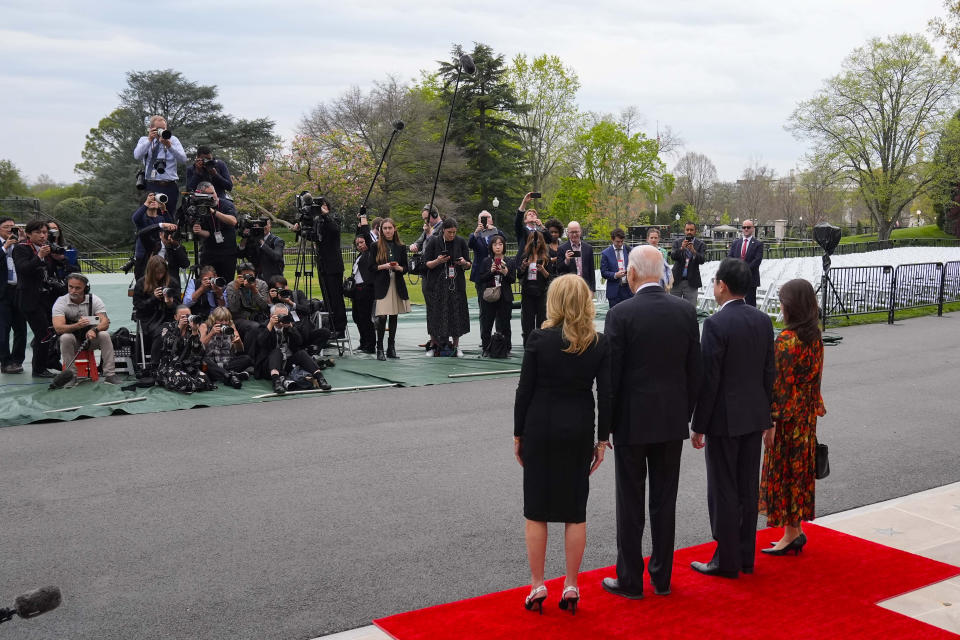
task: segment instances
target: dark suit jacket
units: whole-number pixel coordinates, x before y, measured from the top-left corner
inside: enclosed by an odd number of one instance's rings
[[[8,268],[7,264],[6,253],[0,249],[0,300],[5,299],[8,286],[6,286],[8,274]],[[12,257],[13,248],[11,248],[11,255]],[[2,239],[0,239],[0,245],[2,245]]]
[[[636,295],[620,303],[607,313],[604,332],[611,346],[611,366],[614,395],[612,430],[615,435],[615,444],[649,444],[686,439],[702,375],[699,329],[695,307],[680,298],[668,295],[660,285],[642,288]]]
[[[596,290],[593,250],[592,246],[587,243],[582,241],[581,246],[583,277],[592,292]],[[572,259],[570,266],[566,263],[565,256],[566,251],[571,250],[571,242],[567,241],[559,246],[558,255],[558,273],[576,273],[575,259]]]
[[[696,254],[692,257],[688,266],[687,280],[689,285],[694,288],[698,288],[702,286],[702,281],[700,273],[700,265],[705,262],[706,246],[704,242],[698,238],[694,238],[693,243]],[[673,240],[670,256],[674,262],[673,268],[674,286],[678,284],[682,278],[683,270],[686,259],[686,252],[681,248],[684,238]]]
[[[357,270],[360,274],[363,280],[363,287],[371,287],[371,292],[376,276],[375,266],[374,264],[375,256],[370,251],[366,251],[359,255],[359,261],[357,264]],[[351,267],[351,275],[354,270]]]
[[[760,287],[760,282],[759,267],[763,258],[763,243],[755,238],[753,238],[748,246],[745,260],[749,266],[753,275],[754,287]],[[743,239],[739,238],[733,242],[727,257],[741,258],[741,250]]]
[[[378,263],[376,257],[378,247],[371,234],[368,225],[362,225],[359,232],[365,238],[375,274],[373,279],[375,298],[379,300],[385,298],[389,289],[390,279],[389,270],[377,270]],[[397,274],[395,280],[397,291],[401,299],[409,299],[406,286],[405,276],[409,267],[406,246],[399,242],[399,238],[395,235],[394,258],[403,268],[403,272]]]
[[[468,246],[473,252],[473,257],[472,262],[475,268],[489,255],[489,238],[496,234],[491,234],[487,237],[478,237],[476,233],[471,233],[467,241]],[[471,272],[470,279],[473,282],[477,282],[477,275],[474,268]],[[499,230],[494,227],[491,229],[502,235]]]
[[[48,316],[52,311],[52,306],[55,299],[55,293],[40,293],[44,270],[52,277],[55,273],[56,266],[48,256],[45,260],[41,260],[33,249],[33,245],[23,243],[14,246],[13,257],[18,280],[19,305],[22,311],[26,313],[44,307]]]
[[[769,316],[740,300],[733,300],[703,323],[702,348],[704,379],[698,399],[693,431],[709,435],[735,437],[767,429],[772,425],[770,410],[775,371],[773,326]]]
[[[320,216],[317,229],[321,235],[321,242],[317,244],[317,252],[320,274],[335,274],[342,275],[344,268],[341,247],[341,227],[336,221],[332,212],[325,216]]]
[[[185,247],[181,244],[177,244],[175,248],[167,247],[165,254],[165,260],[167,264],[168,273],[175,282],[179,285],[181,278],[181,270],[190,267],[190,260]]]
[[[615,279],[614,276],[618,269],[615,250],[612,245],[604,249],[601,254],[601,262],[600,267],[601,277],[606,280],[606,295],[608,299],[617,297],[621,286],[628,287],[626,276],[619,280]],[[622,249],[625,269],[627,265],[630,248],[628,245],[624,244]]]
[[[495,279],[497,274],[492,271],[493,257],[489,255],[479,263],[474,264],[473,270],[477,275],[476,282],[481,289],[492,287],[495,285]],[[506,275],[501,277],[501,302],[513,302],[513,296],[512,285],[516,280],[516,273],[514,261],[504,256],[503,259],[507,267],[508,271]]]
[[[258,276],[266,282],[275,275],[282,275],[284,270],[284,259],[283,255],[285,244],[283,239],[271,233],[265,240],[263,246],[258,246]]]

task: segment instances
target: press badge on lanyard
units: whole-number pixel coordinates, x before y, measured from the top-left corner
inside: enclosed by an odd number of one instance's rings
[[[448,278],[452,279],[455,278],[456,273],[455,272],[455,268],[452,263],[450,265],[449,263],[447,270]]]
[[[214,232],[214,235],[215,243],[219,244],[224,242],[224,238],[222,232],[218,230]]]
[[[537,279],[538,266],[537,263],[531,263],[528,268],[528,274],[527,278],[532,281]]]

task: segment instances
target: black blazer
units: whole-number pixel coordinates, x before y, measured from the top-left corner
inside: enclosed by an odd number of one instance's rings
[[[709,435],[735,437],[767,429],[772,426],[770,410],[775,371],[773,326],[769,316],[740,300],[733,300],[704,322],[701,349],[703,360],[704,379],[698,399],[693,431]]]
[[[762,261],[764,248],[763,243],[754,237],[747,248],[745,259],[750,268],[753,275],[753,287],[760,287],[760,282],[759,267]],[[744,238],[739,238],[733,242],[727,257],[741,258],[741,249]]]
[[[538,438],[546,434],[550,437],[560,439],[576,439],[587,428],[591,433],[596,418],[597,438],[604,441],[608,438],[611,412],[610,359],[609,345],[604,335],[598,335],[598,342],[579,355],[564,352],[565,345],[560,327],[545,328],[532,331],[525,347],[521,374],[515,397],[514,436],[522,436],[529,430],[536,429]],[[596,379],[598,413],[594,413],[593,387]]]
[[[479,265],[474,264],[472,273],[475,272],[477,276],[475,281],[481,289],[492,287],[495,285],[495,278],[497,274],[491,271],[493,260],[493,256],[488,256],[481,261]],[[513,299],[512,285],[516,279],[516,272],[514,262],[510,259],[504,256],[504,261],[507,267],[508,271],[507,275],[501,277],[501,304],[505,301],[512,303]]]
[[[596,290],[593,251],[592,246],[585,242],[581,242],[581,257],[582,261],[583,277],[592,292]],[[567,241],[559,246],[558,253],[558,273],[576,273],[575,261],[568,265],[565,258],[566,251],[571,250],[571,242]]]
[[[285,243],[283,239],[271,233],[264,241],[263,246],[257,246],[258,277],[265,281],[276,275],[282,275],[284,270],[284,251]]]
[[[689,285],[694,288],[698,288],[702,286],[702,281],[700,273],[700,265],[705,262],[706,246],[704,242],[698,238],[694,238],[693,243],[696,254],[692,257],[688,266],[687,280]],[[682,278],[683,270],[686,259],[686,252],[681,248],[684,238],[680,238],[673,241],[670,257],[674,262],[673,269],[674,285],[678,284]]]
[[[318,268],[321,274],[343,274],[344,268],[341,246],[341,227],[336,221],[332,212],[327,215],[319,217],[317,227],[321,240],[317,245]]]
[[[6,285],[8,274],[7,257],[5,252],[0,248],[0,300],[5,299],[8,287]],[[2,239],[0,239],[0,245],[4,244],[3,243]],[[13,248],[11,248],[11,255],[12,257]]]
[[[52,307],[56,296],[52,293],[40,293],[42,283],[44,279],[44,271],[51,277],[55,275],[56,266],[51,258],[42,259],[38,257],[31,244],[23,243],[13,246],[13,256],[18,282],[18,294],[21,311],[28,312],[44,308],[48,316],[52,311]],[[6,265],[4,265],[4,273],[6,273]]]
[[[699,327],[695,308],[683,299],[667,294],[660,285],[642,288],[635,296],[621,302],[607,313],[604,332],[610,342],[614,405],[611,429],[615,435],[616,445],[651,444],[685,439],[689,436],[688,425],[692,416],[702,376]]]
[[[165,260],[167,264],[168,273],[173,280],[179,285],[181,281],[181,270],[190,267],[190,260],[186,250],[182,244],[178,244],[175,248],[167,247],[165,254]]]
[[[374,262],[376,256],[369,251],[365,251],[359,255],[359,261],[357,264],[357,270],[362,278],[363,282],[362,286],[365,288],[372,288],[374,284],[377,272],[376,273]],[[354,272],[351,266],[351,274]]]
[[[389,270],[375,270],[380,263],[376,260],[377,244],[370,233],[368,224],[360,227],[360,232],[366,240],[368,249],[375,274],[373,279],[375,298],[379,300],[385,298],[389,289],[390,279]],[[394,258],[404,270],[394,278],[399,297],[404,300],[409,299],[407,291],[405,275],[408,269],[407,247],[399,242],[399,238],[395,235],[393,249]]]
[[[174,289],[174,294],[170,296],[173,300],[173,304],[169,306],[163,301],[155,297],[152,290],[148,291],[144,289],[144,277],[139,278],[134,285],[133,296],[133,303],[135,318],[141,322],[147,330],[152,330],[161,324],[172,321],[177,307],[180,303],[180,282],[168,274],[168,280],[166,284],[161,286]]]

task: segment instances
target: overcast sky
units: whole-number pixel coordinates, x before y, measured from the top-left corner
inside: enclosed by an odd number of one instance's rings
[[[721,179],[734,180],[751,162],[764,162],[782,174],[796,166],[807,148],[782,128],[797,102],[811,96],[828,76],[838,74],[843,57],[872,37],[901,32],[925,32],[928,19],[942,13],[942,0],[807,0],[800,2],[679,0],[654,2],[542,0],[474,3],[422,2],[311,2],[307,0],[167,2],[1,0],[0,25],[0,157],[12,160],[30,181],[45,172],[57,180],[72,182],[87,131],[117,106],[127,71],[174,68],[196,83],[217,85],[224,111],[243,118],[269,117],[277,123],[277,132],[287,140],[304,113],[353,84],[365,88],[391,74],[410,80],[448,56],[452,43],[484,42],[509,59],[517,53],[557,55],[577,72],[583,85],[577,99],[582,109],[611,113],[635,104],[647,119],[647,134],[653,134],[657,122],[671,126],[683,138],[686,150],[707,154],[717,166]]]

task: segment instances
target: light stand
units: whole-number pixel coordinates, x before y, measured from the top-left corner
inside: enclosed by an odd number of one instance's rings
[[[814,227],[813,234],[814,239],[825,252],[822,258],[823,264],[823,274],[821,283],[816,292],[822,294],[822,304],[821,309],[822,327],[825,331],[828,314],[829,295],[832,291],[833,302],[849,319],[849,315],[840,296],[831,280],[829,273],[831,262],[830,257],[838,245],[842,234],[839,228],[826,222],[821,222]]]
[[[444,155],[445,148],[457,95],[460,79],[463,72],[465,72],[469,75],[473,75],[476,71],[476,67],[471,57],[467,54],[462,54],[459,58],[460,63],[457,68],[457,76],[455,84],[455,89],[452,98],[442,144],[440,156],[435,176],[430,202],[430,210],[432,213],[442,163]]]

